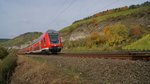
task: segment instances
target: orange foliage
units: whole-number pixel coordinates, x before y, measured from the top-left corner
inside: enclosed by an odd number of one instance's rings
[[[109,26],[105,26],[103,29],[103,32],[106,39],[108,39],[110,35]]]
[[[91,38],[91,40],[98,40],[100,36],[98,32],[92,32],[90,36]]]
[[[136,36],[134,37],[139,37],[141,34],[142,33],[141,28],[139,25],[134,25],[131,30],[131,35]]]
[[[127,10],[128,8],[128,6],[125,6],[120,9],[122,10]]]
[[[90,48],[94,45],[97,45],[97,47],[100,43],[100,36],[98,32],[92,32],[89,37],[86,38],[87,42],[86,40],[86,46]]]

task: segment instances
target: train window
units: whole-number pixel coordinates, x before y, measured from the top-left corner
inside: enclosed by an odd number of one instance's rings
[[[55,44],[59,43],[58,37],[58,33],[49,33],[50,42],[54,44]]]

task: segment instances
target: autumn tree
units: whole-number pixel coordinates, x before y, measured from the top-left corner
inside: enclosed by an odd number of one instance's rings
[[[120,9],[122,10],[127,10],[128,8],[128,6],[125,6]]]
[[[91,48],[94,44],[95,45],[97,46],[104,41],[103,39],[105,38],[101,37],[102,36],[98,33],[100,32],[93,32],[85,39],[87,40],[86,43],[87,47]]]
[[[132,27],[130,33],[131,36],[135,38],[137,38],[141,36],[142,32],[140,25],[135,25],[133,26]]]
[[[120,23],[117,23],[111,26],[106,27],[103,31],[107,40],[107,43],[108,41],[109,45],[113,45],[120,44],[125,41],[126,41],[127,37],[129,36],[129,32],[125,25],[124,25]]]
[[[102,31],[104,34],[105,39],[108,40],[110,37],[109,38],[110,34],[109,26],[105,26]]]

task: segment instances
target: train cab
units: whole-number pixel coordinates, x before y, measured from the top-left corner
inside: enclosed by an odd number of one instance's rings
[[[49,39],[49,45],[50,43],[49,48],[49,50],[52,52],[60,52],[62,48],[62,44],[60,36],[58,32],[53,30],[49,30],[47,31]]]

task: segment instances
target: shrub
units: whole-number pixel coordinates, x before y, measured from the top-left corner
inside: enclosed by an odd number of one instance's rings
[[[95,46],[99,46],[99,45],[104,43],[105,42],[105,38],[103,34],[102,36],[99,32],[92,32],[86,39],[85,37],[86,41],[86,47],[92,48],[90,47]]]
[[[136,25],[132,26],[132,27],[130,31],[130,35],[135,38],[139,38],[142,34],[142,29],[141,31],[142,27],[141,29],[140,25]]]
[[[3,47],[0,46],[0,59],[4,59],[8,54],[7,50]]]
[[[103,30],[104,33],[108,43],[110,44],[108,45],[116,45],[120,44],[125,41],[126,41],[129,35],[129,31],[126,26],[120,23],[117,23],[111,26],[108,26],[108,29],[106,26],[105,30]]]
[[[17,58],[15,54],[13,53],[10,54],[4,59],[0,65],[0,84],[7,84],[9,80],[9,75],[10,77],[11,73],[16,65],[16,62]]]

